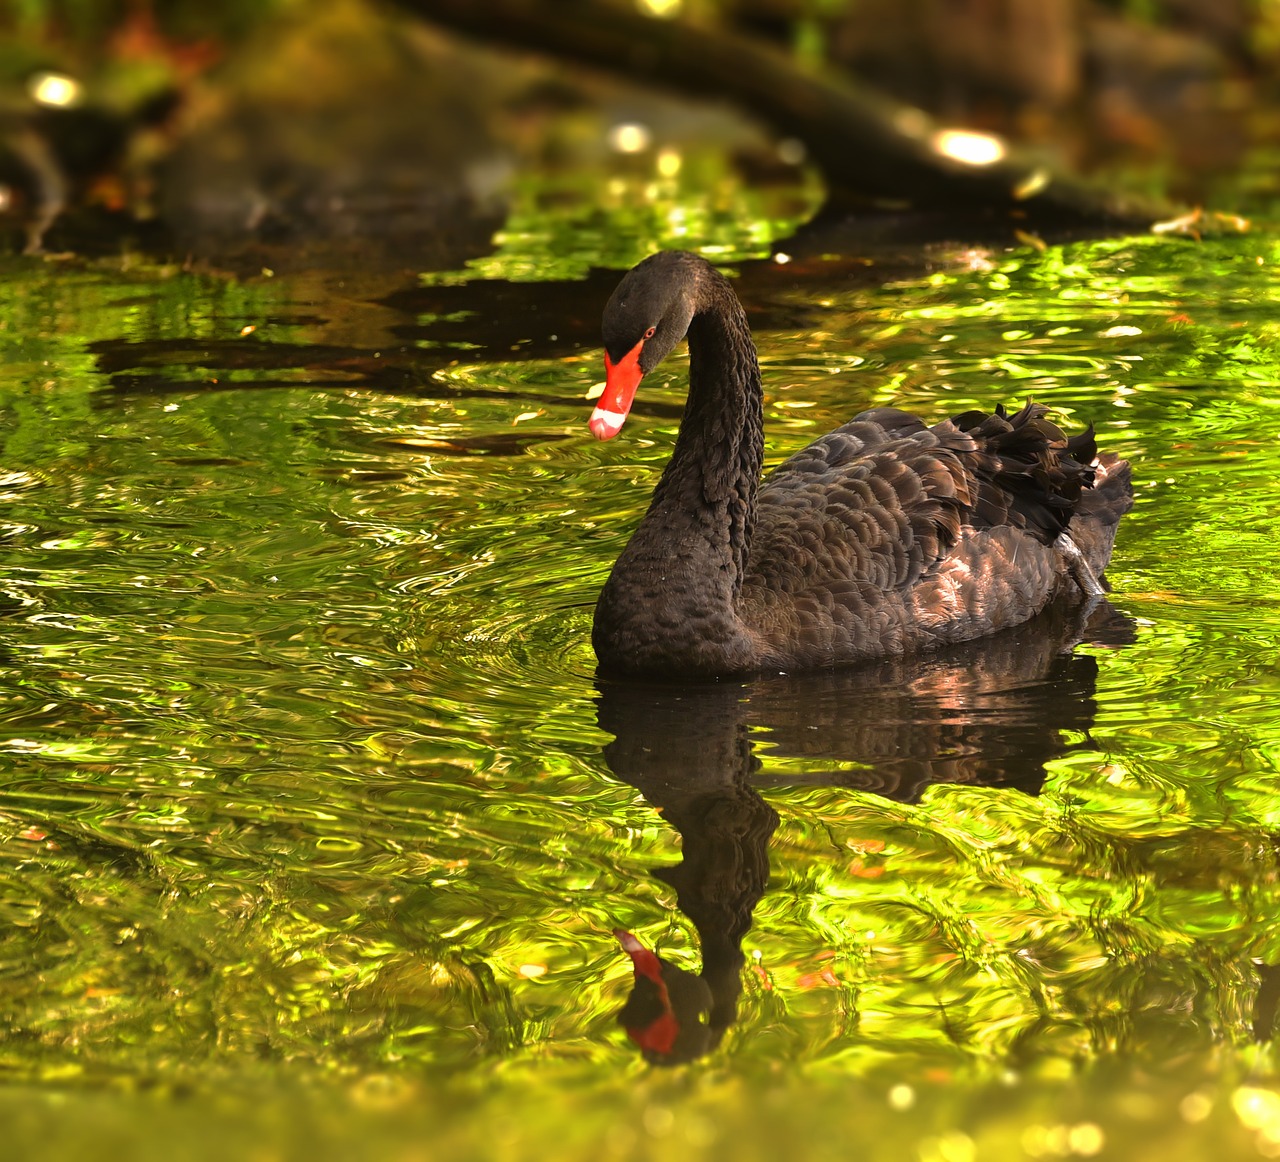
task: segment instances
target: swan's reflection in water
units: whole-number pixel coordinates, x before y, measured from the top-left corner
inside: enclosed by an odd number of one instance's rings
[[[842,785],[912,803],[931,784],[946,782],[1010,787],[1034,796],[1042,786],[1046,762],[1086,742],[1095,712],[1096,659],[1073,651],[1082,641],[1117,648],[1133,640],[1132,624],[1106,602],[1090,608],[1060,604],[1019,628],[926,657],[891,659],[862,669],[725,684],[681,686],[600,685],[599,726],[617,737],[604,750],[613,774],[637,788],[682,838],[682,863],[656,873],[676,890],[678,907],[696,927],[702,950],[702,971],[696,975],[662,960],[628,933],[617,933],[635,968],[635,985],[618,1019],[649,1060],[666,1065],[689,1061],[715,1048],[736,1017],[744,958],[741,946],[768,883],[768,844],[779,818],[758,791],[783,778],[762,779],[752,739],[769,746],[771,755],[840,763],[839,768],[786,780]]]

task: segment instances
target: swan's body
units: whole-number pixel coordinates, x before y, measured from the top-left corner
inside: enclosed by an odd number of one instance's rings
[[[1091,430],[1069,440],[1030,403],[1014,416],[970,412],[930,427],[906,413],[887,408],[866,412],[786,460],[761,483],[762,401],[759,367],[744,313],[728,281],[697,255],[668,251],[648,258],[626,275],[606,307],[604,326],[608,383],[590,425],[600,439],[619,431],[638,383],[688,332],[691,388],[675,449],[644,518],[615,565],[596,606],[593,641],[602,672],[626,676],[703,678],[844,664],[971,639],[1028,620],[1061,591],[1094,591],[1110,556],[1117,521],[1133,504],[1127,462],[1096,454]]]

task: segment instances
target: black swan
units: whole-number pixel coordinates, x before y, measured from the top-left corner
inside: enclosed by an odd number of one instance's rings
[[[690,365],[688,398],[675,447],[647,512],[608,576],[595,610],[593,642],[602,675],[666,679],[704,679],[840,665],[972,639],[1028,620],[1061,592],[1099,594],[1119,518],[1133,506],[1129,464],[1096,451],[1092,427],[1069,439],[1045,417],[1047,408],[1028,403],[1014,415],[971,411],[929,427],[912,415],[888,407],[867,411],[793,455],[761,481],[763,400],[757,355],[743,309],[728,280],[698,255],[670,250],[650,256],[626,274],[605,307],[603,326],[607,382],[589,423],[595,437],[606,440],[620,431],[640,381],[688,334]]]

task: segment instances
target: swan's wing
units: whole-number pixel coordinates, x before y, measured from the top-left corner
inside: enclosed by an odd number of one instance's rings
[[[860,591],[859,606],[881,593],[905,592],[936,571],[961,541],[982,530],[1007,530],[1048,546],[1065,527],[1093,476],[1094,446],[1091,430],[1070,440],[1044,417],[1045,407],[1029,404],[1012,416],[972,412],[930,427],[906,413],[887,408],[866,412],[792,456],[765,480],[760,491],[746,586],[774,593],[820,593],[823,601],[845,602],[852,588]]]

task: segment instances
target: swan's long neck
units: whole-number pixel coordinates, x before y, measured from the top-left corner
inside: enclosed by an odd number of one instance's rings
[[[743,311],[729,284],[708,268],[708,276],[699,280],[697,309],[689,327],[690,391],[677,442],[645,516],[617,562],[597,605],[593,639],[602,667],[638,673],[724,674],[754,668],[753,640],[738,615],[737,604],[749,553],[763,450],[761,381],[757,357]]]
[[[705,549],[703,576],[709,581],[718,573],[727,578],[732,599],[739,594],[750,545],[763,452],[761,379],[756,352],[742,307],[728,284],[717,275],[702,287],[705,304],[694,317],[689,328],[690,391],[675,448],[637,535],[668,536],[677,529],[696,532]]]

